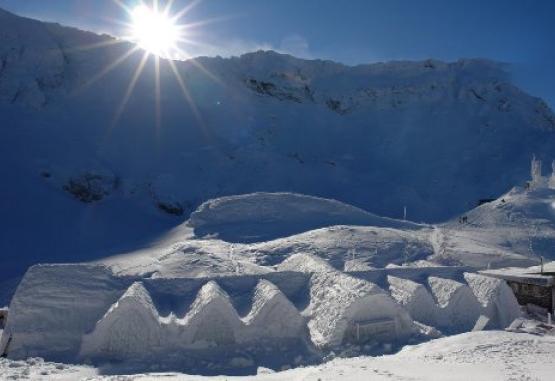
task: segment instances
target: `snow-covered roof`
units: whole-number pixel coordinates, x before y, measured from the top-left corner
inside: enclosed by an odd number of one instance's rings
[[[555,273],[551,270],[554,264],[552,261],[551,264],[546,265],[544,268],[544,274],[540,273],[541,270],[536,266],[528,268],[518,268],[514,267],[491,270],[486,270],[480,271],[481,274],[506,280],[543,286],[555,286]]]

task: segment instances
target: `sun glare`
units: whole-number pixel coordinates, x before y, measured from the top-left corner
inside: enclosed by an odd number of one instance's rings
[[[203,125],[202,118],[181,72],[181,66],[178,61],[185,60],[213,80],[219,82],[218,78],[192,57],[183,46],[193,45],[202,46],[202,42],[192,38],[192,30],[201,27],[214,20],[198,21],[186,24],[182,21],[194,7],[198,5],[202,0],[189,0],[182,9],[175,11],[171,9],[176,0],[111,0],[127,14],[128,19],[124,21],[115,21],[126,27],[121,39],[110,40],[108,43],[96,44],[81,47],[84,49],[97,48],[108,45],[130,42],[134,42],[134,46],[127,50],[86,82],[82,87],[88,87],[128,60],[132,56],[143,49],[142,55],[132,75],[122,99],[115,112],[112,127],[117,125],[129,101],[149,62],[153,63],[155,107],[155,121],[157,129],[161,128],[162,119],[161,94],[163,90],[163,84],[161,80],[161,71],[168,70],[173,73],[184,99],[189,105],[199,124]],[[127,6],[128,1],[134,3],[135,7]]]
[[[169,57],[176,48],[180,35],[179,26],[164,12],[149,7],[145,5],[140,5],[133,9],[131,13],[131,38],[142,48],[149,52],[158,56]]]

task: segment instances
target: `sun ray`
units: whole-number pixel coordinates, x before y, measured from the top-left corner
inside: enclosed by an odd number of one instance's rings
[[[129,14],[132,12],[131,8],[128,7],[123,1],[119,0],[112,0],[113,2]]]
[[[171,9],[173,5],[175,0],[169,0],[166,2],[166,6],[164,10],[164,14],[167,16],[169,16],[171,12]]]
[[[179,11],[174,14],[172,18],[172,21],[176,22],[183,17],[198,5],[200,4],[202,0],[193,0],[186,6]]]
[[[195,117],[203,129],[204,131],[205,127],[204,122],[196,104],[179,71],[176,64],[173,60],[167,60],[172,70],[181,89],[183,95],[186,101],[190,107]]]
[[[83,45],[79,45],[74,47],[67,48],[67,51],[84,51],[96,49],[111,46],[128,43],[129,42],[123,39],[112,38],[112,39],[107,40],[95,43]]]
[[[155,108],[156,128],[157,134],[160,130],[161,124],[161,89],[160,66],[160,56],[155,56],[154,70],[155,74]]]
[[[198,28],[215,23],[216,23],[232,19],[239,16],[235,16],[229,15],[228,16],[216,17],[206,19],[193,22],[189,23],[180,24],[179,27],[181,27],[187,30]]]
[[[216,46],[211,44],[205,43],[188,38],[182,37],[180,37],[177,41],[187,45],[201,47],[213,49],[217,48],[216,47]]]
[[[139,47],[135,46],[119,57],[113,62],[111,63],[100,72],[95,75],[84,83],[79,87],[78,92],[83,90],[89,87],[96,82],[102,78],[121,64],[126,60],[133,54],[139,50]]]
[[[195,58],[191,58],[185,61],[190,63],[197,68],[216,83],[223,86],[224,84],[222,80],[212,73],[207,69],[199,62]],[[181,49],[179,49],[180,54],[183,54],[183,56],[188,56],[186,52]]]
[[[145,51],[141,60],[137,68],[136,69],[131,81],[121,102],[115,114],[113,119],[112,126],[116,126],[119,121],[137,83],[149,57],[150,53]]]

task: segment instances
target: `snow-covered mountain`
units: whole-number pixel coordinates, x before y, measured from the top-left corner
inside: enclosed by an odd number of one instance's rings
[[[351,67],[328,61],[299,59],[273,52],[258,52],[232,58],[206,58],[172,63],[183,82],[179,82],[169,61],[160,61],[160,123],[157,123],[157,84],[154,73],[154,60],[150,57],[132,89],[130,85],[143,56],[142,51],[127,54],[133,46],[109,37],[23,18],[0,10],[0,212],[3,222],[0,230],[1,278],[20,275],[28,265],[41,261],[83,261],[142,248],[185,220],[199,204],[216,197],[255,192],[293,192],[335,199],[383,216],[400,218],[406,205],[409,220],[435,222],[445,220],[473,207],[478,199],[494,198],[527,179],[530,154],[548,159],[554,150],[555,117],[546,104],[514,87],[503,65],[483,60],[392,62]],[[400,241],[423,242],[419,228]]]

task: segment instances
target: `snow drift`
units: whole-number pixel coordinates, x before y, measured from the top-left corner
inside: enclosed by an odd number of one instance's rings
[[[288,236],[321,227],[335,225],[364,225],[412,228],[419,228],[417,224],[377,216],[355,207],[333,200],[290,193],[256,193],[244,195],[225,197],[207,201],[192,213],[188,222],[198,236],[215,235],[225,241],[263,241]]]

